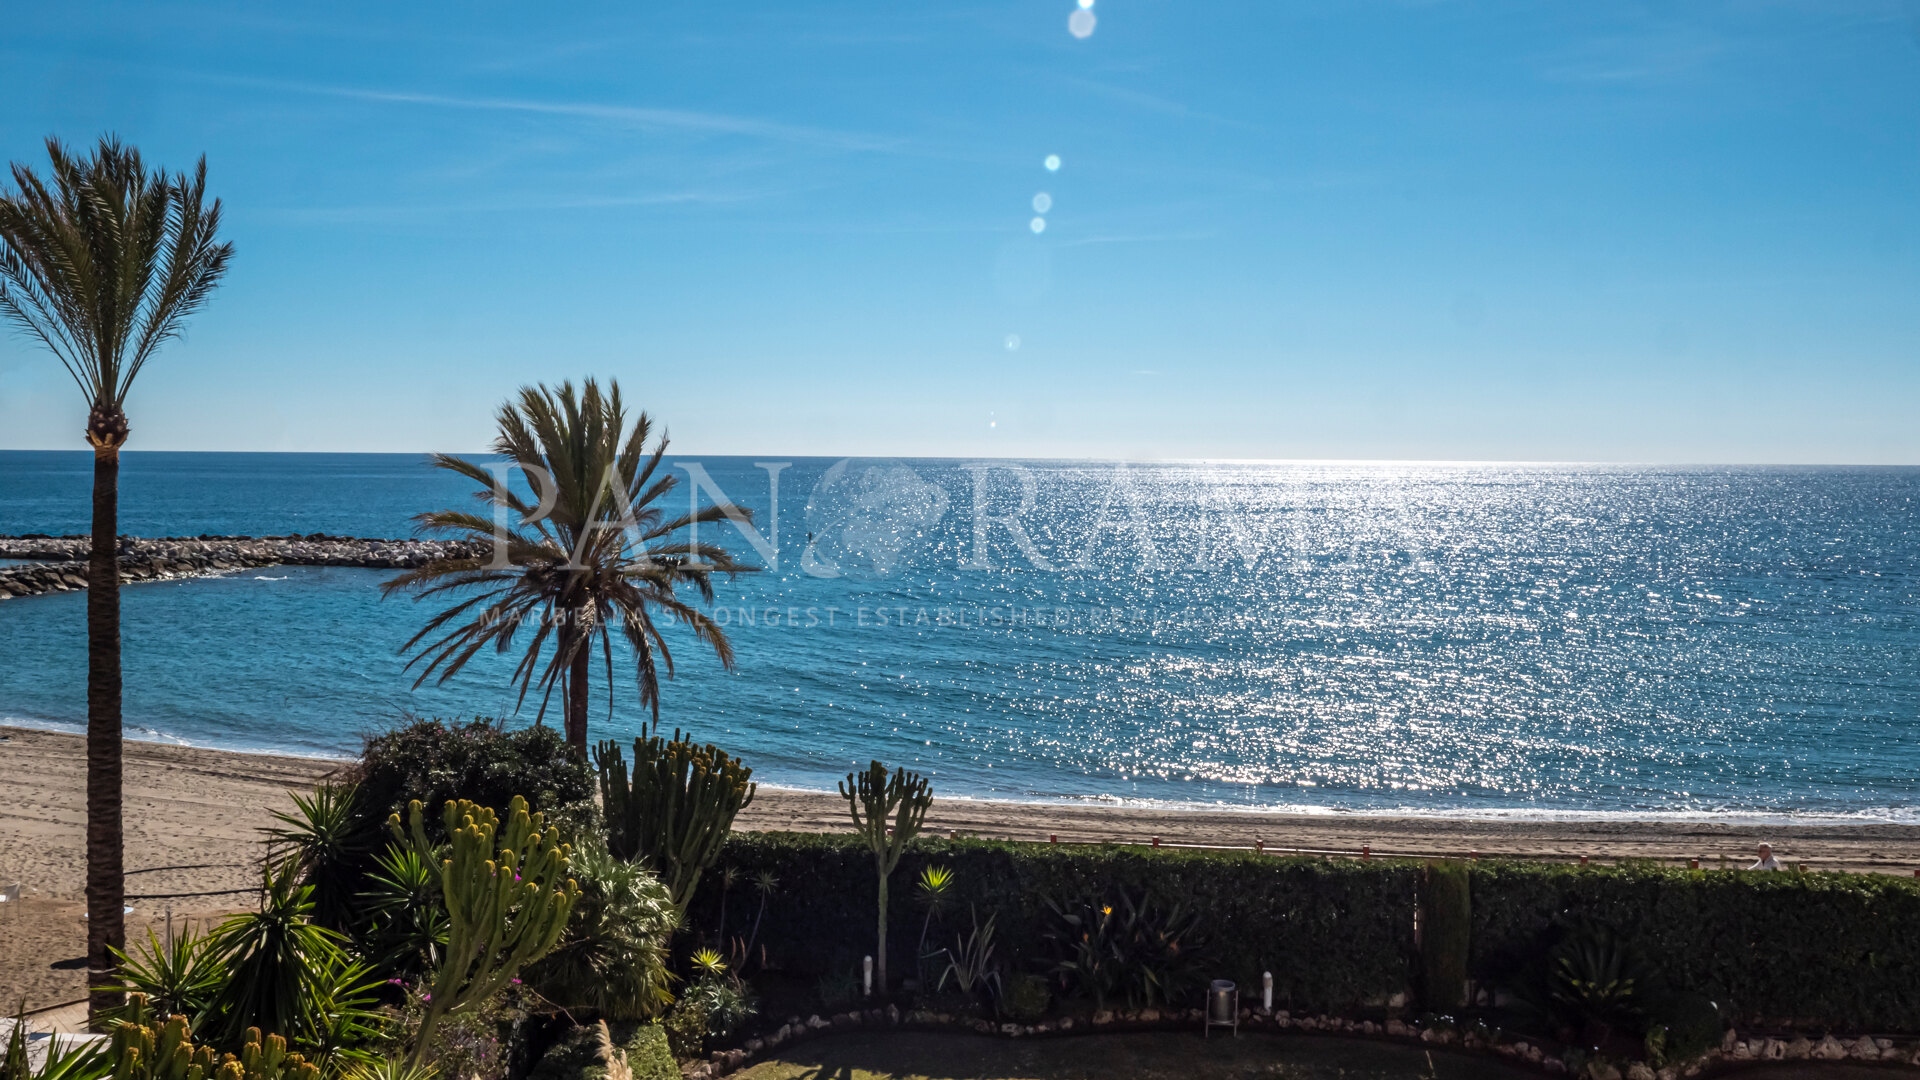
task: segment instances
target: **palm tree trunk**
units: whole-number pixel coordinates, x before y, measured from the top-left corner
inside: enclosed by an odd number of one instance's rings
[[[86,607],[88,643],[87,826],[87,880],[89,1003],[91,1016],[117,1002],[119,994],[99,989],[109,983],[113,970],[111,950],[125,948],[122,795],[122,682],[117,527],[118,444],[95,447],[92,532]]]
[[[565,735],[568,742],[584,759],[588,752],[587,727],[587,715],[589,704],[589,680],[591,660],[590,641],[581,641],[572,659],[568,681],[568,698],[565,711]]]

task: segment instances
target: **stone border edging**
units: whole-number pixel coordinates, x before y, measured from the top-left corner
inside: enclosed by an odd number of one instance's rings
[[[1556,1076],[1581,1075],[1588,1080],[1684,1080],[1724,1064],[1795,1060],[1875,1062],[1886,1064],[1920,1065],[1920,1040],[1903,1042],[1863,1035],[1849,1042],[1827,1035],[1816,1041],[1805,1036],[1740,1038],[1733,1028],[1724,1033],[1721,1047],[1684,1062],[1670,1063],[1658,1069],[1640,1060],[1617,1065],[1553,1054],[1538,1044],[1525,1039],[1491,1040],[1471,1031],[1462,1034],[1449,1028],[1420,1028],[1399,1019],[1357,1021],[1323,1014],[1295,1017],[1287,1010],[1265,1011],[1243,1007],[1240,1022],[1245,1029],[1266,1032],[1316,1033],[1433,1045],[1498,1056]],[[710,1060],[682,1063],[684,1080],[712,1080],[732,1073],[778,1047],[820,1036],[866,1028],[943,1031],[1007,1038],[1086,1035],[1140,1031],[1190,1030],[1204,1020],[1200,1009],[1101,1011],[1086,1021],[1068,1016],[1026,1024],[966,1018],[927,1010],[900,1011],[895,1004],[884,1008],[840,1013],[827,1020],[816,1014],[803,1021],[796,1017],[767,1034],[746,1040],[739,1048],[712,1052]]]

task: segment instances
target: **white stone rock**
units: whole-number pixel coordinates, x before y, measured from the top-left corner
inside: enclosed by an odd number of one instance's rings
[[[1633,1062],[1626,1073],[1627,1080],[1657,1080],[1654,1070],[1643,1062]]]
[[[1847,1055],[1847,1050],[1841,1042],[1828,1035],[1821,1040],[1812,1050],[1811,1057],[1822,1060],[1837,1060],[1844,1059]]]

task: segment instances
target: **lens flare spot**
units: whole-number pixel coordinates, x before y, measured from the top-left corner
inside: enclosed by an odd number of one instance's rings
[[[1059,155],[1055,154],[1050,154],[1044,159],[1043,164],[1046,169],[1051,172],[1057,172],[1061,166],[1061,159]]]
[[[1049,193],[1041,192],[1033,196],[1032,203],[1034,211],[1039,214],[1045,214],[1051,210],[1053,201]]]
[[[1075,38],[1084,39],[1090,37],[1094,31],[1097,23],[1097,19],[1093,12],[1087,7],[1082,7],[1072,12],[1069,19],[1069,31]]]
[[[1093,8],[1095,0],[1078,0],[1078,4],[1081,9],[1089,9]]]
[[[1020,336],[1016,334],[1008,334],[1004,340],[1004,346],[1009,351],[1016,351],[1020,348],[1021,342]]]
[[[1043,233],[1046,228],[1046,222],[1044,218],[1040,217],[1035,217],[1030,221],[1029,226],[1032,232],[1037,235]]]

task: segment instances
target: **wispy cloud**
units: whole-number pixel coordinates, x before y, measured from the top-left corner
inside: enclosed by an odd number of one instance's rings
[[[1182,103],[1153,94],[1082,77],[1048,73],[1049,77],[1072,88],[1128,105],[1140,110],[1183,119],[1199,120],[1220,125],[1251,130],[1260,130],[1258,125],[1190,108]]]
[[[890,153],[906,151],[907,145],[903,139],[800,125],[686,109],[503,97],[474,97],[444,94],[315,84],[241,77],[200,75],[201,80],[355,101],[455,110],[512,113],[564,117],[645,130],[674,130],[716,135],[734,135],[845,151]]]
[[[1219,234],[1212,231],[1190,231],[1184,232],[1097,235],[1060,241],[1057,246],[1068,247],[1109,244],[1145,243],[1207,239]]]
[[[585,196],[566,198],[505,199],[492,201],[307,207],[262,207],[251,210],[244,216],[267,221],[282,221],[295,224],[341,224],[426,222],[440,217],[556,211],[737,204],[777,196],[788,192],[767,190],[763,191],[668,191],[620,196]]]

